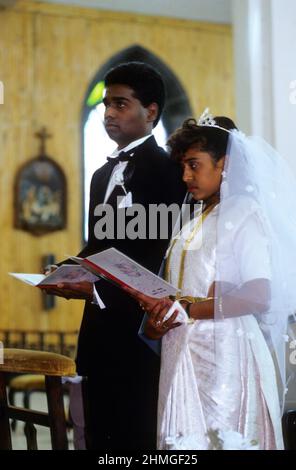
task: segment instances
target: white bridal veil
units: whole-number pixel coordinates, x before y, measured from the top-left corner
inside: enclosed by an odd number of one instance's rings
[[[284,159],[267,143],[263,139],[256,137],[248,137],[239,131],[233,130],[229,133],[228,146],[221,187],[217,223],[216,283],[215,296],[215,318],[218,322],[227,321],[231,317],[239,317],[248,323],[249,313],[255,316],[273,357],[277,373],[280,399],[284,398],[290,380],[294,378],[296,366],[286,359],[287,343],[293,339],[289,334],[289,324],[295,316],[296,308],[296,180]],[[248,334],[251,343],[253,339],[252,324],[250,330],[237,328],[235,335]],[[216,360],[219,361],[219,346],[221,338],[216,334]]]

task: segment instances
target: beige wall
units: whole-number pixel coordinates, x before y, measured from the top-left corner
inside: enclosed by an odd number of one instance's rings
[[[205,106],[210,106],[214,113],[233,115],[234,106],[233,99],[232,33],[230,26],[184,21],[42,4],[23,0],[14,9],[0,10],[0,79],[5,85],[5,102],[0,107],[0,224],[1,232],[0,255],[0,327],[73,330],[80,325],[82,303],[77,301],[58,300],[56,309],[48,312],[42,310],[40,294],[38,290],[22,284],[6,275],[8,271],[39,272],[41,256],[47,253],[53,253],[61,260],[67,253],[76,254],[80,247],[81,221],[81,146],[80,123],[81,109],[86,90],[96,72],[112,55],[129,46],[137,44],[149,49],[168,65],[179,78],[187,93],[195,113],[199,114]],[[66,230],[38,237],[13,229],[13,188],[16,171],[27,160],[36,155],[38,147],[34,134],[44,124],[54,137],[49,141],[47,151],[64,169],[68,182],[68,226]]]

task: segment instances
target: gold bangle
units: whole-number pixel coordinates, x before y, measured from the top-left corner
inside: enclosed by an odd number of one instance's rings
[[[198,303],[207,301],[212,300],[216,299],[214,298],[216,297],[209,297],[203,298],[199,297],[201,298],[194,298],[196,299],[195,302]]]
[[[216,298],[214,297],[199,297],[185,296],[181,296],[178,295],[174,296],[169,296],[171,300],[185,301],[189,303],[195,303],[204,302],[209,300],[213,300]]]

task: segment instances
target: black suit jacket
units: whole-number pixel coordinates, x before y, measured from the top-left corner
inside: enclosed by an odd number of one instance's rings
[[[138,336],[138,330],[143,316],[138,304],[134,301],[120,289],[104,280],[100,280],[96,285],[98,291],[106,306],[103,310],[93,304],[86,302],[78,343],[77,364],[78,372],[83,375],[87,375],[93,372],[112,373],[116,371],[129,375],[134,375],[138,368],[145,368],[146,362],[158,360]],[[186,189],[182,181],[180,169],[177,164],[171,161],[166,153],[162,148],[158,147],[154,137],[150,137],[142,144],[134,149],[134,155],[128,165],[132,175],[127,187],[132,193],[133,203],[142,204],[147,210],[150,204],[161,204],[182,203],[185,195]],[[79,255],[84,257],[103,250],[113,246],[157,274],[168,244],[170,235],[165,239],[129,239],[97,240],[94,234],[94,228],[98,218],[94,216],[94,210],[97,205],[103,203],[106,191],[113,167],[109,162],[94,173],[91,183],[89,217],[89,242]],[[149,221],[147,217],[147,229]]]

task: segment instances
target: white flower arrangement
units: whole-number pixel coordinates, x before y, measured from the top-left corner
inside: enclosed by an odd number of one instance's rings
[[[210,441],[210,445],[209,450],[259,450],[258,442],[254,440],[250,441],[244,438],[243,435],[238,432],[230,430],[226,431],[210,429],[207,434]]]
[[[198,434],[192,434],[184,436],[180,434],[179,435],[173,436],[168,436],[165,440],[166,445],[169,451],[170,450],[199,450],[198,445]]]
[[[207,435],[209,442],[208,450],[259,450],[258,442],[254,440],[250,441],[243,437],[243,435],[238,432],[230,430],[226,431],[215,429],[209,429],[206,435]],[[199,436],[196,432],[192,434],[184,435],[168,436],[165,440],[166,445],[168,450],[201,450],[199,444]]]

